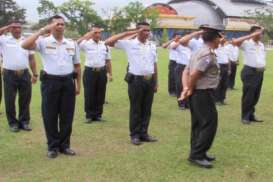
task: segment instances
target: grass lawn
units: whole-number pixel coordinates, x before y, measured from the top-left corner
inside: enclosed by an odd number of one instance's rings
[[[124,77],[127,63],[125,54],[121,51],[113,51],[113,71],[114,81],[108,84],[107,100],[109,104],[105,105],[104,118],[106,122],[90,124],[84,124],[85,118],[83,106],[83,92],[77,98],[71,147],[79,154],[74,157],[67,157],[62,155],[51,161],[46,156],[46,140],[41,115],[41,100],[39,82],[33,88],[33,96],[31,106],[31,124],[34,130],[30,133],[22,132],[14,134],[9,131],[5,115],[0,115],[0,181],[38,181],[72,181],[79,182],[83,181],[104,182],[181,182],[189,181],[216,182],[224,181],[229,182],[273,181],[273,108],[272,104],[273,98],[273,65],[272,60],[273,52],[268,52],[268,64],[261,98],[257,108],[257,115],[267,122],[260,124],[254,124],[247,126],[240,123],[241,80],[238,73],[236,85],[237,90],[228,92],[227,101],[228,105],[218,108],[219,114],[219,128],[214,144],[210,152],[218,157],[214,168],[210,170],[197,168],[188,164],[187,160],[189,148],[190,124],[190,115],[188,111],[178,111],[175,98],[167,96],[167,74],[168,56],[167,51],[159,49],[159,80],[160,88],[154,99],[153,112],[149,133],[159,138],[159,142],[151,144],[146,144],[137,147],[130,144],[128,134],[128,116],[129,104],[127,92],[127,86],[123,79]],[[2,113],[4,109],[3,103],[1,109]]]

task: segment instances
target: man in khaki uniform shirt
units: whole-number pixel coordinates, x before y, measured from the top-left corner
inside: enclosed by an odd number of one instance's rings
[[[216,133],[218,120],[217,111],[215,105],[213,94],[214,94],[214,90],[217,86],[219,82],[219,68],[214,51],[219,46],[221,37],[220,31],[222,27],[218,26],[208,26],[202,36],[204,41],[204,46],[195,53],[191,58],[189,64],[185,69],[183,73],[183,90],[181,96],[179,100],[183,100],[189,97],[189,101],[192,121],[191,119],[192,126],[191,131],[191,149],[188,161],[201,167],[210,168],[212,167],[211,161],[216,159],[207,155],[207,152],[210,148],[213,142]]]

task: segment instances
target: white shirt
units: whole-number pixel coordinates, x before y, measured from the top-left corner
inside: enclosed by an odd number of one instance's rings
[[[169,50],[169,60],[177,61],[177,51],[176,50],[171,48],[174,44],[175,44],[177,43],[173,41],[169,46],[168,48]]]
[[[188,46],[191,50],[193,54],[194,53],[200,49],[204,44],[204,42],[202,38],[201,37],[197,39],[195,38],[191,39],[189,42]]]
[[[239,59],[239,49],[238,47],[231,44],[228,44],[227,47],[229,54],[229,60],[233,62],[237,62]]]
[[[69,39],[63,38],[62,42],[60,43],[51,35],[47,37],[40,37],[36,42],[36,50],[40,52],[42,60],[43,68],[44,71],[49,74],[56,75],[64,75],[71,74],[74,70],[74,64],[79,64],[80,62],[80,58],[79,49],[77,45],[74,41]]]
[[[157,58],[156,45],[149,41],[143,44],[136,37],[136,39],[128,40],[120,40],[116,42],[115,47],[121,49],[125,50],[127,54],[129,65],[129,73],[142,76],[149,75],[154,73],[154,65],[157,61]]]
[[[229,62],[229,52],[228,48],[224,45],[219,45],[219,46],[215,51],[218,64],[228,64]]]
[[[17,39],[12,36],[7,36],[3,35],[1,36],[0,37],[0,46],[2,50],[3,66],[3,68],[10,70],[17,70],[28,69],[29,67],[29,55],[31,55],[35,53],[33,51],[29,51],[22,48],[21,45],[25,38],[23,37]]]
[[[256,68],[264,68],[266,64],[266,58],[264,44],[261,42],[256,43],[251,39],[252,40],[247,40],[242,43],[241,47],[243,51],[244,65],[245,65]]]
[[[175,61],[179,64],[188,65],[191,55],[191,51],[190,48],[186,47],[182,45],[180,45],[175,49],[177,52],[177,61]]]
[[[110,54],[110,50],[105,44],[102,40],[97,43],[92,39],[88,40],[83,40],[79,45],[82,50],[84,50],[85,54],[85,66],[90,67],[98,68],[100,67],[104,67],[106,64],[106,60],[110,60],[111,58]]]
[[[2,67],[2,47],[0,45],[0,67]],[[0,69],[0,71],[1,71],[1,70]]]

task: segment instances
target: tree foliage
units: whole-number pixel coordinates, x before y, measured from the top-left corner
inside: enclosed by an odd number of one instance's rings
[[[0,26],[2,26],[7,25],[10,21],[15,20],[21,21],[23,23],[25,22],[25,18],[26,10],[23,8],[19,7],[15,1],[13,0],[0,0]]]
[[[270,37],[268,38],[273,39],[273,23],[272,25],[273,19],[273,8],[272,6],[268,6],[263,8],[257,9],[253,12],[247,12],[256,19],[257,23],[265,28],[265,33]]]

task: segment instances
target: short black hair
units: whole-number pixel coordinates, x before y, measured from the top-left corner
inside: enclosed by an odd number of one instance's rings
[[[213,42],[215,39],[220,38],[221,38],[221,34],[220,36],[219,31],[207,31],[202,34],[202,39],[203,37],[204,42]]]
[[[63,19],[63,20],[65,19],[61,16],[59,15],[55,15],[53,16],[48,19],[48,23],[50,23],[54,20],[52,19]]]
[[[250,33],[254,33],[255,31],[263,29],[262,28],[262,27],[257,25],[253,25],[252,27],[251,25],[250,32]]]
[[[19,20],[12,20],[8,22],[10,23],[8,24],[16,23],[21,24],[23,23]]]
[[[136,27],[143,26],[150,26],[150,24],[146,22],[140,22],[138,23],[137,23]]]
[[[90,27],[93,28],[104,28],[99,24],[94,24]]]

